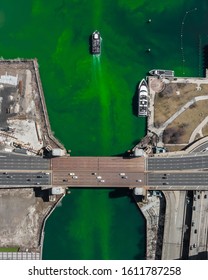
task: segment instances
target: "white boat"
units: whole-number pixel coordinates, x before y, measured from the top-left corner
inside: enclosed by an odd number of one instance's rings
[[[145,79],[144,80],[143,78],[138,87],[138,116],[147,116],[148,112],[148,87],[147,83]]]
[[[96,29],[96,31],[92,33],[91,38],[91,52],[92,54],[96,54],[96,55],[101,53],[101,39],[100,34]]]
[[[164,77],[174,77],[174,71],[172,70],[162,70],[154,69],[148,72],[150,73],[150,74],[155,76]]]

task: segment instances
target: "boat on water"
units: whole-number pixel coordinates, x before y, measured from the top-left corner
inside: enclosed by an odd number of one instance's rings
[[[147,83],[145,79],[144,80],[143,78],[138,87],[138,116],[147,116],[148,112],[148,87]]]
[[[148,72],[150,73],[150,74],[155,76],[164,77],[174,77],[174,71],[172,70],[162,70],[154,69]]]
[[[93,32],[91,36],[91,53],[94,54],[100,54],[101,52],[101,39],[100,34],[97,30]]]

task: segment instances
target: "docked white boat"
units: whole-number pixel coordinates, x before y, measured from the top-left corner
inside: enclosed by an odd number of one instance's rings
[[[150,74],[154,76],[165,77],[174,77],[174,71],[172,70],[162,70],[154,69],[148,72],[150,73]]]
[[[138,87],[138,116],[147,116],[148,112],[148,87],[147,83],[145,79],[144,80],[143,78]]]

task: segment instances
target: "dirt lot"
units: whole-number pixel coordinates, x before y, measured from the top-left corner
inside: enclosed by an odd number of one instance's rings
[[[53,205],[53,202],[44,202],[44,192],[41,196],[34,192],[32,188],[26,189],[0,189],[0,237],[0,247],[18,247],[22,251],[27,249],[32,250],[37,250],[39,245],[40,232],[43,220],[45,216],[50,210]]]
[[[41,82],[39,78],[38,67],[36,60],[0,60],[0,150],[8,152],[18,152],[35,155],[41,153],[43,148],[49,145],[53,148],[62,147],[55,138],[51,136],[50,126],[48,121],[47,112],[41,87]],[[21,252],[35,251],[40,250],[40,235],[42,228],[44,219],[62,195],[58,194],[50,197],[52,201],[49,201],[49,191],[38,188],[23,188],[18,186],[14,189],[8,185],[8,189],[1,183],[0,190],[0,248],[19,248]]]
[[[154,123],[155,127],[158,127],[163,123],[169,118],[184,105],[189,101],[193,99],[194,97],[204,95],[208,95],[208,85],[203,85],[201,86],[201,90],[197,90],[197,84],[191,84],[181,83],[177,84],[175,83],[171,83],[166,85],[164,90],[161,92],[155,95],[154,106],[155,109],[154,114],[155,114],[154,119]],[[192,113],[194,113],[193,110]],[[208,109],[207,112],[208,114]]]
[[[208,84],[206,84],[206,80],[201,81],[200,79],[193,78],[193,80],[189,79],[181,80],[180,83],[174,82],[166,83],[164,89],[160,92],[155,94],[154,105],[154,125],[156,129],[161,129],[164,122],[165,122],[172,116],[182,108],[190,101],[196,97],[203,96],[208,96]],[[163,132],[163,136],[162,141],[169,151],[175,151],[183,149],[187,145],[189,144],[190,138],[193,132],[196,128],[208,115],[208,100],[199,100],[194,103],[167,126]],[[197,132],[193,140],[195,140],[207,135],[208,135],[208,125],[205,125],[201,132]]]
[[[202,134],[205,135],[203,136],[208,135],[208,123],[207,126],[206,124],[202,130]]]
[[[165,130],[163,135],[164,135],[163,139],[165,144],[166,143],[171,144],[171,143],[176,144],[181,144],[188,143],[191,135],[194,130],[203,120],[207,115],[208,111],[208,100],[203,100],[205,101],[199,101],[194,104],[171,123]]]

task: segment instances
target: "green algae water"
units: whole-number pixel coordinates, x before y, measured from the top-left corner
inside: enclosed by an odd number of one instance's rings
[[[89,1],[81,0],[17,0],[2,1],[0,8],[0,26],[1,30],[0,51],[0,56],[7,58],[23,57],[28,58],[37,57],[52,129],[56,137],[71,151],[71,156],[109,156],[121,154],[135,145],[146,133],[145,120],[136,116],[134,103],[138,82],[152,69],[174,69],[176,76],[197,76],[202,74],[203,56],[201,49],[208,43],[207,20],[208,4],[206,0],[196,1],[174,0],[156,2],[144,0],[93,0]],[[128,191],[115,190],[112,185],[112,189],[72,189],[70,195],[65,196],[61,206],[56,209],[46,223],[43,259],[145,259],[145,222],[142,215],[138,210]],[[101,56],[96,57],[89,54],[89,36],[94,30],[99,30],[102,38],[102,52]],[[196,8],[193,12],[188,12]]]

